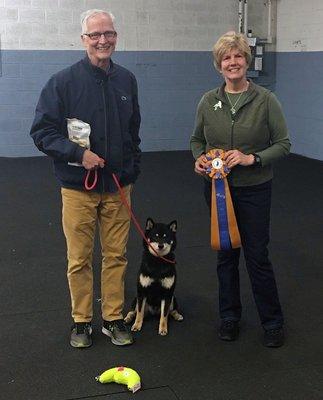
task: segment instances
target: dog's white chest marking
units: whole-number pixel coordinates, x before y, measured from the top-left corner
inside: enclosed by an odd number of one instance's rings
[[[167,288],[165,289],[169,289],[173,286],[175,279],[175,277],[168,277],[161,279],[161,283],[162,287]]]
[[[142,274],[140,274],[139,280],[142,287],[147,287],[151,285],[153,282],[155,280],[147,276],[145,276]]]

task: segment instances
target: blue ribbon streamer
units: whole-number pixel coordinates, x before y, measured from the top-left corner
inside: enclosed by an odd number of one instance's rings
[[[229,250],[232,248],[230,239],[228,222],[227,211],[226,198],[225,187],[223,179],[213,179],[215,186],[216,201],[219,231],[219,235],[220,243],[221,250]]]

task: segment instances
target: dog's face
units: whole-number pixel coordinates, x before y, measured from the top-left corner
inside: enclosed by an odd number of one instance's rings
[[[148,241],[153,249],[151,249],[144,241],[144,243],[148,248],[149,252],[156,257],[156,253],[160,256],[165,256],[176,249],[176,238],[177,222],[173,221],[168,224],[156,223],[149,217],[146,222],[146,230],[145,234]]]

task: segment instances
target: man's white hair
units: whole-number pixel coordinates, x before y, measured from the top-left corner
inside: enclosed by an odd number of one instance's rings
[[[112,20],[113,23],[115,20],[115,16],[109,11],[107,11],[99,9],[91,9],[82,13],[80,17],[80,20],[82,28],[82,34],[87,33],[87,23],[88,19],[96,15],[100,14],[104,14],[109,16]]]

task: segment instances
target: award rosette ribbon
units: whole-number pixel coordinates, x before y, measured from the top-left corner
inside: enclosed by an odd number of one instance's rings
[[[207,160],[211,162],[211,166],[206,171],[208,175],[212,178],[211,218],[211,247],[215,250],[228,250],[241,247],[241,240],[237,224],[228,183],[226,177],[230,171],[224,159],[225,151],[221,149],[211,149],[206,155]]]

